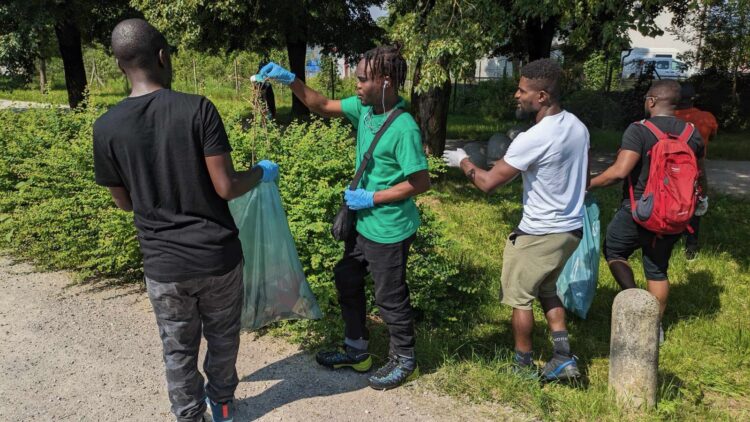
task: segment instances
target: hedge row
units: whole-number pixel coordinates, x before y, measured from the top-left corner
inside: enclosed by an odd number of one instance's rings
[[[103,110],[92,107],[86,112],[66,112],[54,110],[31,110],[20,113],[0,111],[0,127],[5,135],[0,140],[0,204],[0,246],[18,256],[29,259],[46,268],[75,270],[83,277],[112,277],[139,281],[142,277],[142,265],[131,214],[120,211],[114,205],[107,190],[94,184],[92,153],[92,123]],[[329,222],[340,204],[341,193],[353,171],[353,139],[350,126],[342,121],[293,123],[286,127],[265,126],[245,117],[240,106],[221,107],[234,150],[234,160],[238,168],[248,167],[254,159],[267,158],[280,163],[281,175],[279,185],[291,228],[306,275],[328,319],[313,325],[328,333],[339,314],[331,269],[342,253],[342,245],[331,238]],[[482,295],[483,283],[465,275],[460,265],[449,257],[449,243],[429,209],[421,207],[423,223],[414,246],[408,270],[413,303],[425,320],[438,323],[465,319]]]

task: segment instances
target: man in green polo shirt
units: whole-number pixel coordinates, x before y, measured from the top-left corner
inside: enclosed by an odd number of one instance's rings
[[[396,387],[416,377],[418,373],[414,352],[415,338],[413,314],[406,282],[406,269],[409,249],[420,223],[418,211],[412,197],[429,189],[430,181],[419,128],[411,115],[403,113],[393,120],[380,139],[357,189],[344,191],[347,205],[357,212],[356,232],[345,243],[344,255],[333,270],[345,327],[345,342],[340,350],[317,353],[316,360],[322,365],[333,368],[349,367],[360,372],[369,371],[373,361],[367,352],[369,335],[366,323],[365,277],[369,273],[374,281],[375,299],[390,334],[389,360],[368,379],[371,387],[384,390]],[[269,78],[288,85],[292,91],[312,112],[327,117],[347,117],[357,129],[356,160],[357,167],[379,129],[394,110],[406,106],[397,93],[405,81],[407,67],[398,47],[384,46],[367,51],[356,67],[357,95],[341,100],[331,100],[308,87],[292,73],[272,62],[266,65],[258,76],[263,79]]]

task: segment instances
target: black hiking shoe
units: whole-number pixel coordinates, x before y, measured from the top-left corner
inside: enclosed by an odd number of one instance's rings
[[[419,369],[415,358],[404,357],[391,354],[388,361],[385,365],[380,368],[368,379],[370,387],[377,390],[388,390],[399,386],[415,379],[419,376]]]
[[[316,354],[316,361],[321,365],[334,369],[346,368],[347,367],[353,369],[358,372],[365,372],[369,371],[372,365],[372,359],[369,353],[365,350],[357,349],[348,345],[343,345],[340,349],[332,351],[322,351]]]
[[[580,378],[580,373],[576,362],[577,358],[574,356],[564,356],[555,354],[551,360],[545,365],[542,372],[542,376],[545,381],[572,381]]]

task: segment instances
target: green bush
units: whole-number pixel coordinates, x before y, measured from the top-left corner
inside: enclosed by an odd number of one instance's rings
[[[0,127],[6,134],[0,143],[6,153],[0,159],[0,231],[7,234],[0,239],[0,246],[49,268],[76,270],[83,276],[140,278],[142,265],[131,214],[116,209],[107,190],[94,184],[92,153],[92,123],[102,111],[90,106],[89,111],[78,113],[49,110],[31,110],[21,113],[0,111]],[[330,222],[340,204],[342,192],[353,173],[354,145],[351,126],[342,120],[298,122],[282,127],[271,124],[265,127],[257,117],[243,124],[239,117],[248,114],[241,105],[234,103],[221,108],[234,150],[233,155],[237,168],[246,168],[260,158],[276,160],[281,168],[280,189],[290,225],[306,275],[327,318],[320,322],[293,325],[298,333],[314,327],[316,334],[338,334],[339,314],[332,272],[333,267],[342,254],[343,245],[330,236]],[[408,271],[413,303],[425,321],[443,323],[467,318],[485,287],[447,256],[448,241],[428,208],[422,205],[423,223],[414,245]]]
[[[517,82],[512,78],[504,78],[500,79],[483,81],[473,85],[469,84],[457,84],[453,86],[452,96],[450,100],[450,106],[453,113],[460,114],[479,114],[484,116],[501,120],[513,119],[516,107],[516,103],[513,97],[513,95],[517,88]]]
[[[575,115],[589,128],[620,129],[623,127],[623,111],[620,105],[615,101],[599,91],[589,91],[584,90],[572,92],[563,99],[563,105],[565,109]]]
[[[21,257],[32,259],[44,267],[78,270],[82,277],[96,276],[138,278],[141,274],[140,256],[131,216],[113,207],[108,191],[95,185],[93,179],[91,129],[93,121],[98,112],[93,107],[90,112],[78,113],[49,110],[36,110],[19,113],[7,111],[0,113],[0,126],[6,134],[2,141],[5,150],[0,177],[0,231],[6,234],[0,242]]]

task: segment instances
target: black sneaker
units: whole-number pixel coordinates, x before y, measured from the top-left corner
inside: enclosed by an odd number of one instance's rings
[[[365,350],[357,349],[348,345],[343,345],[340,349],[332,351],[323,351],[316,354],[316,361],[321,365],[334,369],[338,369],[348,367],[353,369],[358,372],[368,372],[372,366],[372,359],[369,353]]]
[[[388,390],[399,386],[415,379],[419,376],[419,369],[415,358],[391,355],[387,363],[382,367],[377,370],[375,374],[368,379],[370,387],[377,390]]]
[[[545,365],[542,372],[542,376],[545,381],[570,381],[580,378],[580,373],[576,362],[577,358],[574,356],[568,356],[568,357],[555,354],[551,360]]]

